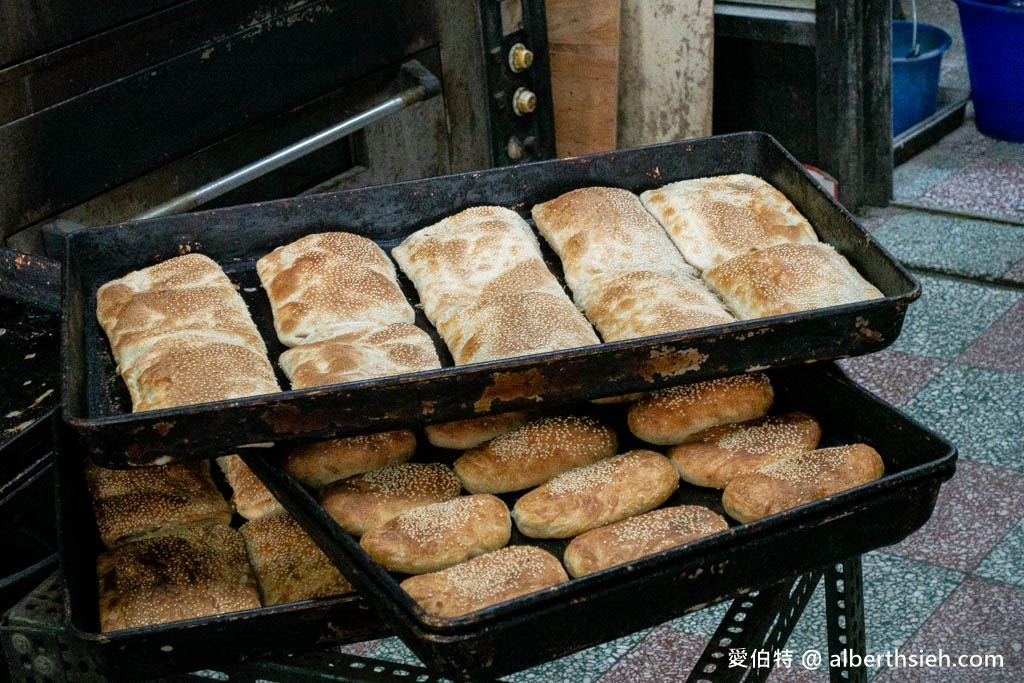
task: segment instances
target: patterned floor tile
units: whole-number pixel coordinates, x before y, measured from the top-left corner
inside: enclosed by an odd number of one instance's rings
[[[895,215],[902,213],[900,210],[886,207],[862,207],[856,215],[857,220],[861,227],[870,233],[890,219]]]
[[[1024,165],[1024,144],[999,141],[994,144],[986,153],[987,156],[1002,159]]]
[[[1015,282],[1024,283],[1024,260],[1022,260],[1014,265],[1008,272],[1003,275],[1004,279]]]
[[[964,575],[956,571],[890,555],[874,552],[863,556],[863,570],[865,621],[867,652],[877,654],[902,646],[921,626],[963,580]],[[797,660],[807,650],[814,649],[823,654],[827,651],[827,631],[825,615],[824,589],[819,585],[788,643]]]
[[[409,650],[399,638],[395,637],[391,637],[374,641],[373,646],[364,653],[364,656],[394,662],[420,667],[424,666],[417,656]]]
[[[502,678],[511,683],[585,683],[596,681],[611,668],[651,632],[647,629],[594,647]]]
[[[975,575],[1015,585],[1024,588],[1024,517],[996,544],[992,550],[982,561],[974,571]]]
[[[700,611],[683,616],[668,623],[667,625],[687,633],[701,637],[706,640],[711,638],[722,621],[732,601],[728,601]]]
[[[975,341],[958,359],[960,363],[1013,373],[1024,374],[1024,299],[1010,309]]]
[[[370,656],[369,653],[376,647],[380,640],[369,640],[341,646],[337,648],[340,652],[352,655],[361,656]]]
[[[843,360],[840,364],[849,376],[864,387],[884,400],[894,405],[902,405],[915,395],[945,367],[946,362],[889,349],[872,354]]]
[[[969,573],[1018,520],[1024,507],[1024,475],[1007,470],[960,460],[956,475],[942,486],[932,518],[918,531],[897,545],[887,548],[885,552]]]
[[[920,204],[975,214],[996,217],[1016,221],[1024,221],[1024,164],[999,158],[985,157],[973,161],[966,167],[933,186],[917,199]]]
[[[1020,456],[1024,448],[1024,422],[1021,418],[1024,401],[1024,382],[1020,376],[964,366],[952,363],[903,407],[908,413],[946,437],[956,445],[962,458],[1024,473],[1024,459]]]
[[[952,151],[964,157],[976,157],[986,153],[996,145],[996,141],[982,134],[976,129],[973,114],[973,109],[969,105],[964,124],[941,140],[936,147]]]
[[[939,359],[953,359],[961,353],[1008,309],[1024,297],[1021,293],[963,281],[919,274],[923,292],[921,298],[910,306],[901,335],[890,348],[896,350]]]
[[[873,231],[873,235],[898,259],[907,266],[983,279],[999,279],[1024,257],[1024,226],[1018,226],[923,212],[905,212],[894,216]]]
[[[956,174],[962,169],[965,162],[964,155],[958,151],[937,147],[932,147],[895,168],[893,174],[893,197],[896,201],[911,202],[918,201],[932,189]]]
[[[1020,681],[1024,669],[1024,590],[993,582],[968,577],[902,649],[907,654],[921,653],[939,655],[939,649],[950,656],[950,664],[956,664],[959,655],[1002,655],[1003,668],[940,669],[936,668],[892,668],[882,672],[876,680],[884,683],[909,681],[962,681],[966,683],[979,683],[991,681]]]
[[[651,631],[599,679],[600,683],[633,683],[643,681],[670,683],[674,681],[685,681],[706,645],[706,640],[700,637],[684,633],[668,626],[659,626]]]

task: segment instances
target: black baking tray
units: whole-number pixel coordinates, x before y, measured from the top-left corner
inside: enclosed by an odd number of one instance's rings
[[[862,442],[874,446],[882,456],[887,473],[878,481],[746,525],[734,525],[726,532],[462,617],[447,620],[424,613],[399,586],[400,576],[391,575],[370,559],[353,537],[344,532],[306,490],[276,465],[273,456],[254,452],[244,457],[287,509],[292,512],[403,641],[435,672],[456,679],[498,676],[556,658],[803,573],[899,541],[923,525],[932,513],[940,485],[955,473],[956,448],[854,384],[831,363],[772,372],[777,397],[774,412],[797,409],[816,415],[823,427],[823,445]],[[668,504],[702,504],[722,513],[720,491],[684,484]],[[535,543],[561,557],[567,541],[538,541],[513,533],[512,543]],[[635,446],[626,437],[619,450]]]
[[[744,133],[216,210],[72,232],[65,238],[63,333],[63,416],[94,460],[108,466],[138,466],[233,452],[236,448],[291,439],[352,435],[402,427],[638,391],[744,371],[861,354],[880,349],[897,339],[907,307],[921,293],[917,281],[862,230],[846,210],[817,186],[797,161],[766,133]],[[134,414],[95,314],[95,293],[100,284],[187,251],[203,252],[219,262],[240,288],[275,360],[283,349],[274,336],[269,306],[255,276],[255,260],[281,245],[315,231],[344,230],[367,236],[389,250],[412,232],[470,206],[495,203],[528,215],[533,205],[586,185],[606,185],[641,191],[681,179],[739,172],[761,176],[780,189],[811,222],[821,239],[835,246],[886,296],[882,299],[727,325],[453,368],[442,344],[438,347],[445,367],[440,370],[185,407]],[[415,290],[402,278],[406,294],[415,302]],[[419,323],[437,338],[420,313]]]
[[[389,630],[360,596],[356,593],[151,626],[101,633],[99,625],[96,559],[103,548],[84,481],[82,465],[83,453],[65,426],[57,424],[57,539],[66,592],[67,634],[85,649],[100,675],[113,680],[138,679],[223,665],[261,656],[282,655],[389,635]]]

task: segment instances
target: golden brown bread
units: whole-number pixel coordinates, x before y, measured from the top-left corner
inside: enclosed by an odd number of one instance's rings
[[[570,575],[576,578],[588,575],[675,547],[687,544],[699,539],[729,529],[725,519],[708,508],[691,505],[662,508],[588,531],[575,538],[568,544],[564,556],[564,563]]]
[[[884,295],[861,276],[845,258],[828,244],[787,244],[736,257],[705,272],[704,280],[708,287],[717,293],[736,316],[743,320],[767,317],[880,298]]]
[[[435,572],[502,547],[508,543],[512,531],[507,505],[494,495],[482,494],[459,497],[407,511],[363,535],[359,543],[373,559],[388,570],[411,574]]]
[[[407,461],[416,450],[416,436],[411,430],[396,430],[387,432],[349,437],[305,444],[289,447],[284,455],[282,462],[283,468],[304,485],[314,488],[321,488],[332,482],[383,467]]]
[[[884,472],[883,460],[875,449],[864,444],[849,445],[815,450],[791,455],[749,473],[739,475],[727,485],[723,494],[723,506],[729,516],[741,522],[750,522],[878,479]]]
[[[465,488],[472,493],[501,493],[520,490],[540,485],[562,472],[612,456],[616,453],[618,445],[617,437],[614,431],[593,418],[585,416],[560,416],[540,418],[466,452],[454,462],[454,469]]]
[[[667,454],[679,472],[682,480],[700,486],[724,489],[727,484],[738,475],[749,472],[787,456],[817,448],[821,435],[821,427],[813,417],[804,413],[795,412],[709,428],[689,437],[686,443],[671,448]]]
[[[208,461],[200,461],[128,470],[116,470],[103,468],[86,459],[84,466],[85,477],[102,542],[108,548],[145,537],[154,536],[180,526],[201,526],[229,523],[232,515],[231,508],[218,490],[211,476]]]
[[[505,548],[477,557],[442,571],[410,577],[401,583],[401,587],[429,614],[440,617],[452,618],[473,612],[560,584],[569,579],[558,558],[535,546],[520,545]]]
[[[188,254],[126,275],[101,286],[97,293],[97,318],[107,335],[120,373],[129,389],[135,411],[168,408],[280,391],[266,354],[266,349],[242,299],[218,265],[204,255]]]
[[[699,274],[688,265],[660,225],[643,207],[638,197],[627,190],[605,187],[585,187],[568,192],[554,199],[534,206],[531,212],[538,230],[562,261],[566,281],[579,305],[585,309],[584,301],[593,288],[595,279],[613,273],[648,271],[676,281],[691,281]]]
[[[370,324],[413,323],[416,315],[397,283],[394,265],[383,251],[371,240],[354,234],[342,232],[326,232],[306,236],[275,250],[257,261],[257,272],[270,301],[278,339],[287,346],[296,346],[317,338],[323,339]]]
[[[659,445],[672,445],[685,442],[695,433],[717,425],[754,419],[766,415],[774,399],[774,393],[768,377],[761,373],[751,373],[677,386],[653,392],[630,406],[627,416],[630,432],[646,442]]]
[[[461,485],[451,468],[439,463],[404,463],[385,467],[333,483],[324,488],[320,496],[323,507],[344,530],[358,536],[389,521],[398,515],[418,507],[456,498],[461,490]]]
[[[681,181],[642,193],[641,199],[644,205],[662,225],[688,262],[702,272],[739,255],[783,243],[814,243],[818,239],[809,223],[783,194],[762,179],[746,174],[734,174]]]
[[[594,331],[565,294],[557,280],[544,265],[539,245],[529,225],[515,213],[507,209],[492,206],[471,208],[412,234],[391,253],[415,285],[425,314],[434,325],[449,348],[457,365],[525,355],[598,343]]]
[[[430,425],[424,426],[424,431],[430,444],[440,448],[459,450],[470,449],[519,427],[535,417],[535,411],[516,411]]]
[[[106,632],[260,608],[259,592],[248,561],[244,542],[236,530],[226,525],[216,526],[183,528],[170,534],[128,543],[102,553],[97,559],[100,630]]]
[[[666,501],[679,486],[679,476],[668,459],[652,450],[634,450],[592,464],[570,470],[520,497],[514,506],[512,516],[520,532],[532,538],[568,538],[607,524],[654,509]]]
[[[329,559],[297,522],[285,511],[246,522],[239,530],[245,542],[250,562],[257,579],[264,606],[269,606],[337,595],[350,592],[354,589]]]
[[[434,345],[428,334],[414,325],[403,323],[394,323],[386,325],[371,325],[318,341],[310,341],[284,352],[278,361],[290,382],[293,390],[422,371],[440,368],[440,363]]]
[[[246,519],[257,519],[271,513],[281,511],[282,507],[263,483],[238,455],[230,455],[217,458],[217,462],[221,469],[228,484],[233,491],[231,502],[237,512]]]

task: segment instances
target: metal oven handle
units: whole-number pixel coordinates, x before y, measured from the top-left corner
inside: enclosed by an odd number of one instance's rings
[[[382,119],[405,109],[413,104],[432,98],[441,92],[441,85],[437,78],[417,60],[412,60],[402,65],[401,71],[415,80],[416,84],[385,101],[358,114],[288,146],[189,192],[174,198],[136,216],[132,220],[148,219],[187,211],[239,187]]]

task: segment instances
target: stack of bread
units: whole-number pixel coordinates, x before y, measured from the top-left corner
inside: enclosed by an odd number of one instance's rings
[[[85,461],[85,476],[102,542],[107,549],[97,559],[101,631],[109,631],[231,612],[273,604],[276,588],[286,577],[275,578],[263,571],[261,552],[250,543],[251,533],[231,527],[232,509],[213,482],[208,462],[191,462],[133,470],[108,470]],[[279,391],[263,342],[240,296],[219,266],[204,255],[188,254],[106,283],[97,292],[97,317],[108,337],[118,369],[127,384],[136,412]],[[298,550],[316,577],[318,595],[352,590],[316,546],[297,528],[274,539],[273,545]]]
[[[801,311],[883,297],[882,293],[869,283],[832,246],[819,242],[810,224],[781,192],[762,179],[746,174],[735,174],[676,182],[641,194],[642,203],[660,223],[688,262],[701,272],[704,283],[721,298],[736,317],[745,320]]]

